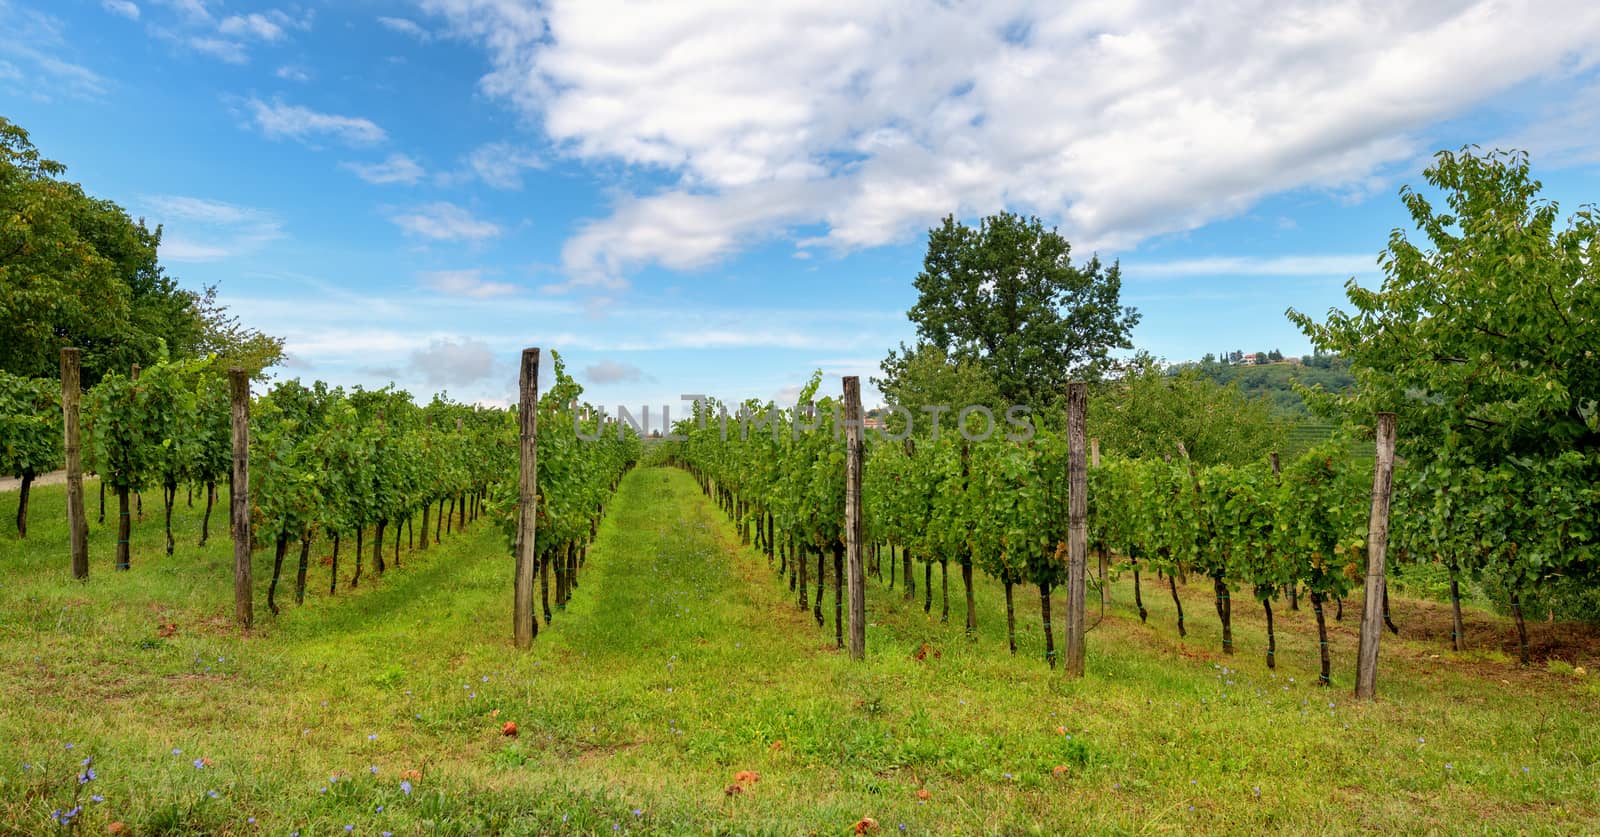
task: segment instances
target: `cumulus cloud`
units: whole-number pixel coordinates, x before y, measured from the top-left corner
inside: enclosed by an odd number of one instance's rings
[[[584,368],[584,377],[591,383],[598,385],[618,383],[638,382],[643,379],[643,373],[638,367],[630,364],[608,360],[589,365]]]
[[[164,227],[159,253],[163,260],[179,262],[213,262],[256,251],[267,244],[284,237],[281,222],[272,214],[260,209],[197,197],[173,195],[151,195],[140,198],[138,205]]]
[[[522,186],[522,174],[523,170],[543,168],[543,160],[531,150],[506,142],[493,142],[478,147],[467,155],[466,162],[473,175],[491,188],[506,190],[519,190]]]
[[[490,377],[493,373],[494,354],[486,343],[471,338],[434,340],[427,347],[411,352],[407,369],[422,378],[426,385],[433,387],[464,386]]]
[[[520,289],[514,284],[490,281],[483,277],[483,271],[479,269],[447,270],[426,272],[420,275],[421,284],[427,288],[449,296],[477,299],[487,299],[515,294]]]
[[[502,229],[495,223],[474,217],[467,209],[448,202],[435,202],[394,214],[391,220],[409,234],[424,238],[443,241],[482,241],[498,236]]]
[[[245,103],[257,128],[267,137],[292,139],[308,144],[320,137],[330,137],[348,145],[365,146],[381,143],[387,138],[386,132],[375,123],[365,118],[322,113],[302,106],[286,104],[278,100],[269,103],[252,97]]]
[[[408,155],[398,152],[389,155],[385,160],[379,163],[366,164],[350,162],[342,163],[343,167],[353,172],[364,181],[374,184],[414,184],[424,177],[426,173],[421,165]]]
[[[799,246],[847,250],[903,240],[949,211],[966,217],[1009,208],[1041,214],[1083,244],[1114,248],[1236,215],[1267,194],[1298,188],[1366,188],[1390,166],[1415,160],[1429,127],[1521,82],[1558,75],[1600,60],[1600,5],[1578,0],[1533,5],[1484,0],[1414,0],[1373,8],[1308,0],[1247,0],[1227,12],[1161,0],[1091,5],[1004,0],[985,4],[931,4],[906,0],[787,0],[739,5],[687,2],[636,7],[621,0],[421,0],[456,36],[482,45],[491,66],[480,87],[538,122],[563,150],[587,162],[619,162],[666,174],[673,184],[658,194],[623,197],[611,215],[584,227],[563,254],[575,281],[613,285],[627,271],[649,263],[681,268],[702,265],[766,238],[808,229]]]

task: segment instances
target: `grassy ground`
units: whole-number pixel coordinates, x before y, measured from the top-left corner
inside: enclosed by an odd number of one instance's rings
[[[1310,611],[1281,613],[1279,670],[1265,668],[1260,616],[1242,604],[1236,609],[1239,657],[1222,657],[1208,591],[1196,584],[1184,594],[1191,635],[1177,639],[1167,593],[1146,581],[1147,626],[1130,613],[1131,584],[1116,584],[1107,616],[1089,635],[1088,678],[1072,684],[1043,666],[1036,593],[1018,588],[1019,656],[1006,653],[1000,589],[981,584],[977,642],[962,637],[959,576],[952,571],[951,624],[875,581],[869,587],[869,660],[852,665],[788,592],[680,471],[641,468],[627,476],[590,554],[574,602],[524,655],[509,647],[510,563],[499,534],[479,525],[375,578],[369,563],[359,591],[348,590],[348,550],[338,596],[327,595],[328,568],[314,559],[309,600],[273,619],[258,601],[258,627],[245,637],[229,626],[231,570],[227,538],[194,549],[199,509],[180,512],[178,555],[162,555],[159,508],[137,527],[132,572],[112,572],[109,529],[94,525],[93,580],[82,586],[68,578],[60,487],[37,491],[31,539],[0,538],[0,833],[49,833],[52,811],[84,805],[74,827],[99,834],[118,821],[136,834],[701,833],[841,834],[869,815],[884,833],[1358,832],[1592,833],[1600,829],[1600,693],[1595,677],[1513,666],[1498,648],[1457,656],[1438,640],[1436,605],[1397,600],[1401,638],[1385,636],[1381,703],[1360,707],[1349,700],[1356,602],[1334,629],[1335,688],[1315,687],[1315,639]],[[761,774],[742,794],[726,790],[744,769]],[[1504,636],[1503,624],[1472,613],[1485,635]],[[80,785],[81,762],[92,755],[96,778]],[[270,556],[260,553],[256,573],[265,582]]]

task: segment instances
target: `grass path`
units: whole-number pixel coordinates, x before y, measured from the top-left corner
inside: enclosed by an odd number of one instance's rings
[[[1385,638],[1384,701],[1366,708],[1347,703],[1349,672],[1336,668],[1337,689],[1316,688],[1310,613],[1281,614],[1279,671],[1264,668],[1259,617],[1236,607],[1238,658],[1218,656],[1206,590],[1185,591],[1191,637],[1176,639],[1166,592],[1147,585],[1148,626],[1126,610],[1132,588],[1118,584],[1108,617],[1090,635],[1089,678],[1070,684],[1041,663],[1036,593],[1018,588],[1019,656],[1007,654],[999,588],[980,586],[978,640],[961,636],[960,579],[952,572],[951,624],[877,582],[869,583],[869,661],[850,664],[755,552],[738,547],[732,528],[679,470],[640,468],[626,477],[590,553],[573,602],[523,655],[509,648],[510,561],[499,533],[481,524],[376,579],[369,564],[360,589],[327,596],[327,567],[313,562],[311,596],[273,620],[258,603],[260,626],[247,637],[231,628],[227,539],[200,550],[185,536],[175,557],[159,556],[159,513],[137,530],[133,573],[111,573],[107,530],[95,526],[94,579],[85,587],[65,578],[60,488],[38,491],[32,539],[0,541],[0,833],[41,834],[52,811],[83,803],[79,827],[93,834],[120,820],[135,833],[291,834],[558,833],[847,833],[860,816],[874,816],[885,833],[1091,833],[1592,832],[1600,827],[1600,732],[1591,721],[1600,693],[1585,679],[1526,672],[1405,638]],[[739,770],[759,771],[760,781],[732,797],[725,790]],[[1340,663],[1353,658],[1354,634],[1342,626],[1333,639]],[[80,786],[81,761],[92,754],[97,778]],[[178,517],[187,534],[198,509]],[[256,577],[271,572],[263,551]]]

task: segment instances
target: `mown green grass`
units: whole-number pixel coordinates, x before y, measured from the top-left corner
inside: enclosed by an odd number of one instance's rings
[[[1190,637],[1178,640],[1166,589],[1144,580],[1150,625],[1138,624],[1128,579],[1113,585],[1111,609],[1089,636],[1088,678],[1072,683],[1043,665],[1036,592],[1017,589],[1019,655],[1007,654],[1000,588],[981,583],[977,640],[963,637],[959,575],[951,571],[951,624],[880,583],[870,582],[867,662],[849,662],[777,578],[680,471],[652,468],[629,473],[592,549],[573,602],[524,654],[510,648],[511,563],[499,534],[480,524],[377,578],[368,566],[360,589],[327,596],[327,568],[314,561],[309,600],[273,619],[258,598],[258,627],[245,636],[231,626],[231,558],[226,537],[194,549],[199,509],[181,511],[178,555],[163,556],[158,509],[137,527],[132,572],[111,571],[111,530],[94,525],[93,579],[85,586],[68,577],[60,488],[38,490],[30,540],[0,539],[0,833],[49,833],[52,811],[83,801],[79,830],[101,834],[115,820],[136,833],[290,834],[551,833],[848,833],[860,817],[875,817],[884,833],[1287,833],[1398,832],[1582,833],[1600,830],[1600,734],[1591,718],[1600,696],[1592,675],[1515,668],[1495,649],[1455,656],[1435,639],[1385,636],[1381,702],[1362,707],[1349,699],[1357,602],[1334,627],[1335,688],[1317,688],[1312,614],[1280,607],[1279,670],[1266,670],[1261,619],[1250,602],[1236,602],[1238,657],[1222,657],[1208,589],[1184,590]],[[1401,629],[1430,615],[1420,603],[1395,602]],[[725,792],[738,770],[758,770],[762,779],[742,795]],[[80,761],[92,754],[98,778],[79,786]],[[271,556],[260,552],[255,570],[264,589]],[[399,784],[409,769],[423,774],[405,794]],[[519,725],[518,738],[500,735],[505,720]]]

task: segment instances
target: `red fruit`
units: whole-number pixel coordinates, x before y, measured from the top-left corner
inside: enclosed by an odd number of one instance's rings
[[[507,721],[503,726],[501,732],[503,736],[510,737],[516,737],[518,734],[518,729],[516,723],[512,721]]]

